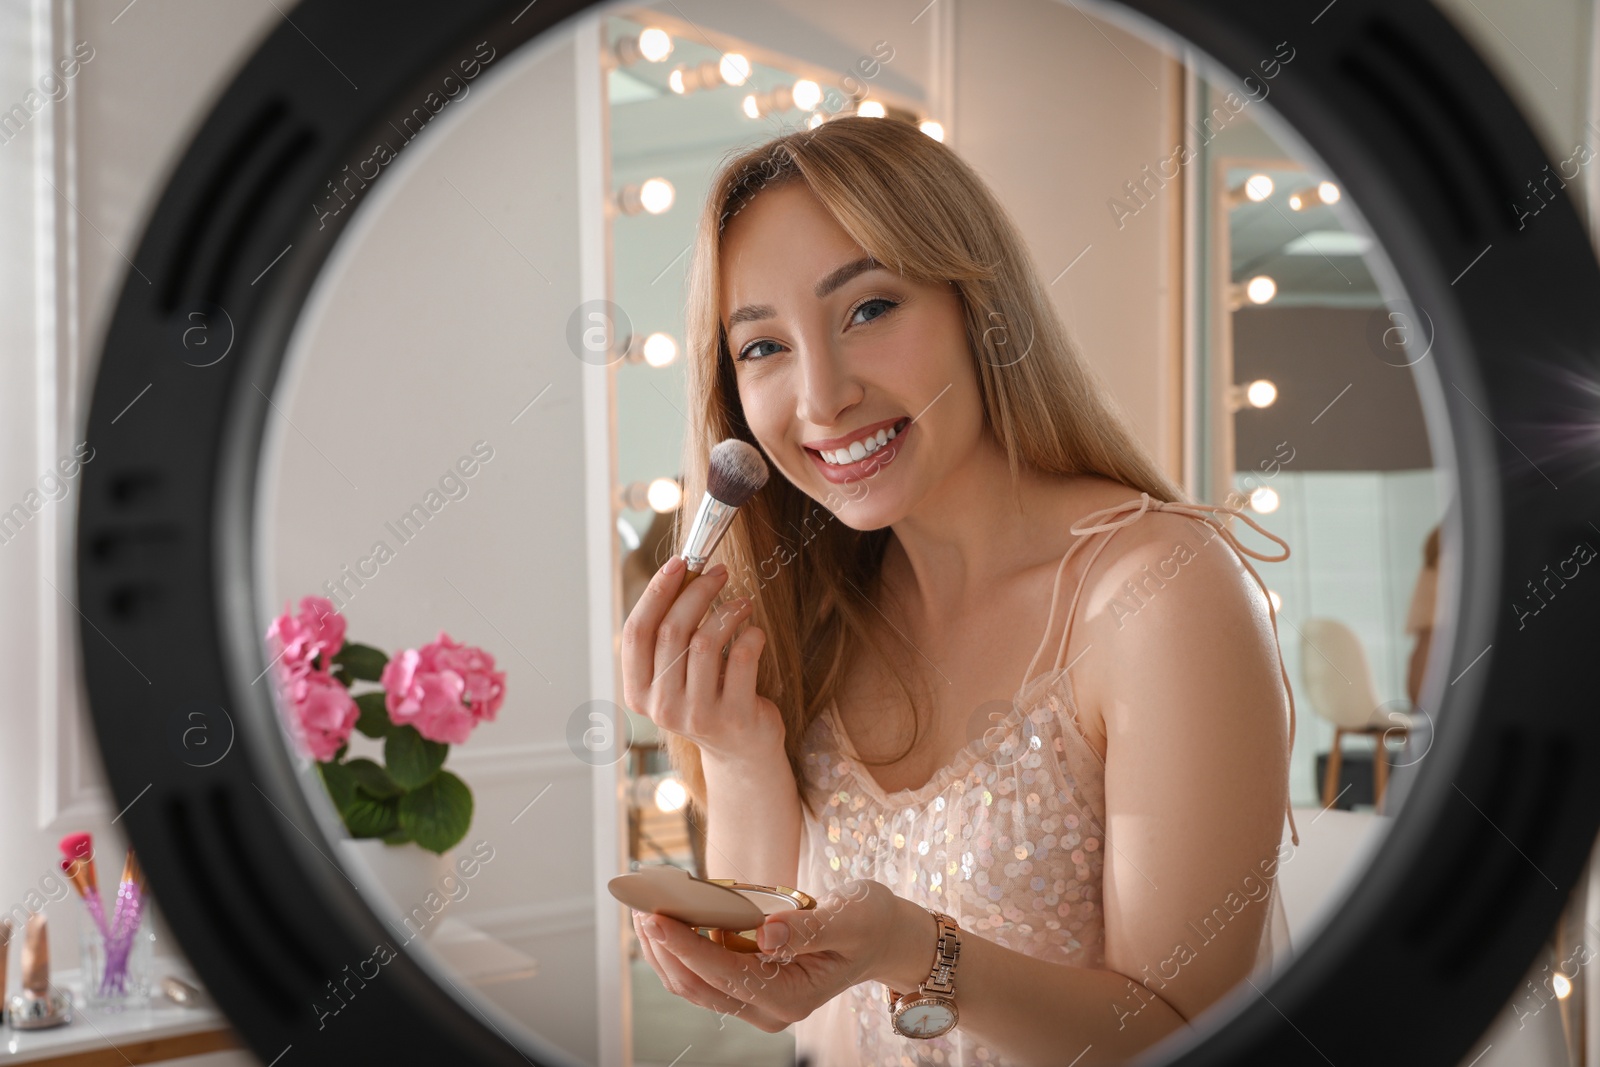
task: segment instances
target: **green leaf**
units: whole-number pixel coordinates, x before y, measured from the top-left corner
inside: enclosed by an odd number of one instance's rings
[[[385,691],[379,690],[360,694],[354,697],[360,713],[355,728],[366,736],[376,739],[381,739],[387,736],[394,727],[386,708],[386,696]]]
[[[358,787],[370,797],[380,800],[397,797],[405,791],[397,784],[383,767],[370,759],[361,758],[348,761],[344,766],[351,772]]]
[[[342,813],[354,798],[356,779],[346,764],[331,762],[317,762],[318,773],[327,789],[336,809]]]
[[[469,829],[473,812],[473,798],[470,790],[462,780],[449,771],[439,771],[427,784],[404,795],[398,801],[400,826],[424,849],[440,855],[461,841]]]
[[[390,776],[404,789],[415,789],[429,782],[440,769],[448,752],[448,745],[425,739],[414,727],[407,725],[392,728],[385,741],[385,760]]]
[[[347,827],[353,836],[359,838],[384,837],[399,828],[398,799],[376,800],[357,789],[351,803],[340,811]]]
[[[375,648],[347,641],[337,655],[333,656],[332,663],[342,666],[345,673],[354,679],[378,682],[382,671],[388,660],[386,654]]]

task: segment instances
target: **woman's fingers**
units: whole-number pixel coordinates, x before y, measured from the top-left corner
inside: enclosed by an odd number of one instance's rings
[[[720,574],[703,574],[679,594],[656,629],[656,656],[654,660],[654,698],[658,707],[683,707],[683,682],[688,665],[684,662],[690,650],[690,641],[715,596],[728,581],[728,572],[725,568]]]
[[[653,680],[658,628],[682,585],[685,572],[682,558],[675,557],[655,574],[635,605],[624,624],[621,660],[624,702],[636,713],[650,715],[649,692]],[[667,568],[675,562],[677,567],[675,573],[669,573]]]
[[[760,655],[765,645],[765,633],[760,629],[752,625],[730,645],[720,697],[738,701],[752,700],[755,694]]]
[[[778,1032],[787,1024],[758,1008],[753,1004],[714,988],[704,979],[686,966],[670,951],[647,935],[643,927],[644,914],[633,911],[634,929],[647,959],[669,991],[701,1007],[738,1017],[767,1032]]]
[[[723,649],[728,646],[738,625],[749,615],[751,604],[746,598],[719,605],[702,624],[690,642],[684,694],[685,708],[712,714],[717,709],[723,669]]]

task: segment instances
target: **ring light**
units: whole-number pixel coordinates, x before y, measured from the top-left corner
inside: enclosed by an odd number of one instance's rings
[[[429,965],[403,953],[346,1008],[350,1017],[322,1030],[309,1006],[347,965],[367,959],[387,931],[333,862],[277,732],[267,687],[252,568],[255,486],[266,404],[295,321],[352,211],[319,220],[306,211],[341,168],[481,40],[504,55],[589,5],[581,0],[392,0],[384,5],[305,0],[240,69],[180,159],[153,211],[135,257],[151,284],[130,273],[114,309],[95,383],[87,436],[107,458],[84,469],[77,545],[83,660],[94,723],[118,806],[150,789],[125,822],[182,947],[241,1034],[266,1062],[290,1047],[321,1062],[567,1063],[567,1056],[537,1038],[514,1044],[490,1015]],[[1274,107],[1308,147],[1334,168],[1379,235],[1408,296],[1430,316],[1459,484],[1459,600],[1440,715],[1448,721],[1370,870],[1329,926],[1265,988],[1239,987],[1177,1048],[1148,1052],[1147,1064],[1455,1064],[1505,1001],[1557,917],[1600,829],[1594,698],[1580,670],[1600,629],[1600,597],[1554,598],[1535,640],[1518,631],[1509,609],[1527,579],[1592,533],[1595,475],[1578,464],[1549,484],[1502,431],[1548,418],[1553,365],[1593,378],[1600,370],[1600,269],[1570,202],[1558,197],[1535,225],[1519,228],[1514,203],[1548,162],[1532,132],[1481,60],[1439,12],[1421,0],[1342,0],[1319,13],[1269,0],[1127,0],[1127,7],[1241,78],[1286,38],[1298,52],[1274,83]],[[188,311],[227,307],[233,355],[196,373],[170,341]],[[233,757],[205,765],[172,756],[171,722],[197,711],[230,723]],[[300,32],[335,49],[360,92],[322,94],[331,73]],[[153,382],[143,419],[115,423],[127,400]],[[143,667],[150,684],[131,682],[120,648]],[[259,287],[250,274],[291,245]]]

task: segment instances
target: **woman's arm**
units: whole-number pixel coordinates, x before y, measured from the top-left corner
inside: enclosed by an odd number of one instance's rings
[[[706,864],[708,877],[795,888],[797,877],[801,811],[795,779],[784,750],[753,752],[735,763],[702,754],[708,811],[706,822]]]
[[[955,981],[959,1026],[1004,1057],[1023,1063],[1059,1064],[1088,1049],[1078,1067],[1120,1061],[1179,1028],[1242,982],[1251,971],[1265,923],[1287,801],[1287,708],[1265,598],[1226,544],[1176,516],[1152,515],[1118,533],[1114,563],[1097,565],[1084,593],[1083,633],[1072,641],[1083,652],[1073,688],[1081,704],[1099,708],[1106,728],[1106,809],[1102,905],[1106,937],[1104,969],[1078,968],[1040,960],[971,934],[964,935]],[[905,900],[875,978],[904,993],[927,978],[934,954],[934,923],[926,911]],[[1129,599],[1128,581],[1140,591],[1138,604]]]

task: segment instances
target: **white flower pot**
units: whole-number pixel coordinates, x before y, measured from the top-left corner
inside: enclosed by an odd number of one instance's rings
[[[358,886],[365,880],[375,883],[399,917],[389,924],[402,941],[418,935],[426,939],[433,936],[451,902],[443,882],[454,870],[453,851],[438,856],[413,843],[390,845],[378,839],[347,839],[339,842],[347,857],[368,875],[367,879],[356,877]]]

